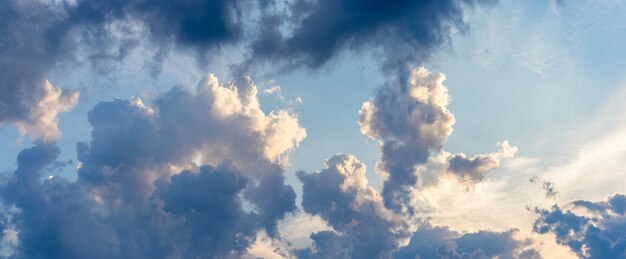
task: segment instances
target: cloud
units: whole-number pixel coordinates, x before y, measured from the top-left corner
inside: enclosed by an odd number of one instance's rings
[[[35,140],[44,140],[49,141],[57,139],[62,135],[58,128],[58,122],[57,115],[62,112],[66,112],[72,109],[78,101],[79,95],[78,91],[64,90],[56,87],[46,80],[44,83],[44,94],[34,107],[32,107],[27,117],[22,121],[16,121],[20,134],[23,136],[27,134],[31,135]]]
[[[18,168],[3,183],[0,194],[5,207],[2,214],[7,221],[3,228],[16,230],[19,243],[14,252],[13,257],[91,258],[96,257],[118,258],[127,257],[205,257],[214,258],[237,257],[246,253],[261,231],[271,238],[280,239],[276,223],[290,213],[296,213],[295,192],[285,182],[282,158],[304,138],[305,132],[294,115],[282,110],[265,113],[260,109],[255,85],[249,80],[247,86],[220,85],[215,77],[210,75],[199,84],[195,94],[177,87],[159,96],[148,106],[138,98],[98,103],[89,113],[89,122],[93,128],[90,142],[77,143],[78,163],[77,179],[70,181],[62,177],[45,177],[46,168],[55,164],[60,149],[52,142],[38,142],[18,155]]]
[[[62,11],[39,1],[19,1],[9,0],[0,2],[0,32],[3,36],[0,40],[0,74],[0,125],[7,124],[14,124],[18,126],[21,134],[31,134],[35,140],[50,140],[58,138],[60,134],[57,127],[56,116],[59,112],[68,111],[76,102],[78,94],[71,91],[59,89],[46,80],[48,72],[58,64],[60,60],[71,57],[77,42],[65,36],[70,31],[63,22],[66,14]]]
[[[386,206],[395,211],[405,210],[411,214],[415,211],[409,204],[412,190],[418,187],[420,175],[425,175],[425,185],[431,184],[444,174],[452,175],[464,182],[475,183],[482,181],[486,172],[499,166],[499,159],[512,157],[517,152],[517,147],[511,147],[506,141],[498,143],[499,151],[491,154],[468,157],[464,154],[451,154],[442,150],[443,145],[452,132],[455,119],[453,115],[448,109],[450,99],[447,88],[442,84],[445,79],[444,74],[433,74],[424,68],[417,68],[412,71],[408,80],[404,83],[390,82],[377,90],[372,100],[364,103],[360,111],[360,119],[361,133],[377,141],[380,151],[380,160],[377,166],[379,171],[387,175],[383,187],[382,193]],[[429,159],[432,154],[440,154],[433,159]]]
[[[435,1],[399,1],[382,4],[376,1],[364,1],[344,0],[339,2],[328,0],[297,0],[288,3],[291,16],[287,19],[281,14],[269,14],[261,19],[260,32],[251,46],[253,59],[263,59],[285,61],[291,66],[304,65],[313,68],[319,68],[332,60],[346,50],[358,52],[368,49],[376,50],[383,60],[383,67],[391,72],[399,73],[402,77],[408,73],[410,67],[421,64],[437,47],[448,42],[452,30],[464,30],[468,27],[463,17],[463,9],[478,4],[485,4],[492,1],[455,0]],[[286,34],[284,28],[290,28]]]
[[[338,154],[326,161],[326,168],[319,172],[308,174],[299,171],[298,176],[303,183],[303,191],[302,206],[305,212],[318,216],[327,221],[332,230],[316,232],[310,236],[314,243],[312,248],[304,249],[297,252],[298,256],[302,258],[388,258],[392,252],[400,246],[400,241],[408,237],[408,224],[388,212],[383,206],[381,197],[373,188],[369,187],[365,175],[365,165],[349,154]]]
[[[515,258],[541,258],[537,251],[529,247],[532,241],[523,239],[521,241],[514,236],[519,232],[514,229],[509,231],[501,232],[480,231],[475,233],[470,233],[462,234],[451,230],[446,227],[438,227],[424,224],[414,233],[409,244],[398,251],[393,257],[398,259],[407,258]]]
[[[0,124],[17,124],[21,132],[31,134],[37,139],[52,139],[59,134],[55,128],[44,134],[41,127],[53,127],[56,123],[49,117],[58,113],[42,111],[38,104],[47,101],[51,92],[46,81],[58,67],[90,64],[98,72],[107,73],[139,46],[144,47],[148,55],[146,62],[153,77],[160,73],[160,65],[172,49],[184,52],[192,51],[201,63],[207,64],[207,58],[227,47],[240,48],[249,45],[252,52],[242,66],[247,69],[235,69],[235,76],[240,77],[249,72],[246,65],[262,61],[285,63],[290,67],[307,66],[317,69],[346,50],[363,51],[367,48],[379,50],[379,55],[384,57],[383,67],[396,71],[402,78],[408,74],[408,67],[421,63],[437,47],[448,42],[451,32],[456,29],[464,30],[467,26],[463,18],[463,8],[492,1],[486,0],[404,1],[381,5],[375,1],[344,1],[340,4],[327,0],[310,1],[306,0],[289,1],[279,4],[269,1],[248,2],[219,0],[215,1],[196,0],[175,2],[159,0],[108,1],[104,2],[95,0],[25,1],[9,0],[0,3],[0,33],[5,36],[0,39],[0,79]],[[69,103],[75,103],[73,91],[61,90]]]
[[[535,232],[542,234],[553,233],[558,244],[566,246],[580,258],[620,258],[626,256],[626,205],[626,196],[618,193],[601,202],[592,202],[584,200],[578,200],[571,203],[575,208],[580,208],[585,209],[587,213],[578,212],[570,210],[564,210],[561,206],[555,205],[549,209],[534,208],[537,217],[533,228]]]
[[[450,230],[446,227],[434,227],[424,219],[415,227],[413,221],[384,207],[382,197],[373,188],[369,187],[365,175],[365,165],[349,154],[338,154],[326,161],[326,168],[318,172],[307,174],[301,171],[298,175],[303,183],[303,198],[302,203],[304,211],[310,214],[317,215],[324,219],[332,229],[313,233],[310,237],[313,241],[313,247],[295,251],[299,258],[500,258],[540,258],[538,252],[531,248],[532,241],[515,237],[518,231],[514,229],[502,232],[483,231],[463,234]]]
[[[74,65],[86,62],[103,72],[110,70],[108,65],[121,61],[139,43],[142,36],[148,35],[150,46],[157,50],[153,60],[161,60],[171,45],[198,50],[199,56],[220,45],[238,40],[243,30],[237,17],[240,12],[238,3],[234,1],[189,1],[172,3],[168,1],[95,1],[91,0],[71,1],[27,1],[9,0],[0,2],[0,32],[3,36],[0,40],[0,79],[0,124],[17,124],[21,133],[30,133],[36,139],[56,139],[59,134],[54,116],[59,112],[66,111],[76,103],[77,94],[73,91],[63,90],[53,86],[46,80],[55,69],[62,65]]]

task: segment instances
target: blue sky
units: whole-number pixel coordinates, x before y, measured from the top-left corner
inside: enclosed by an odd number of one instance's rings
[[[16,157],[26,149],[55,143],[61,152],[53,161],[72,161],[71,165],[54,169],[51,162],[39,170],[41,190],[83,190],[80,195],[98,200],[97,204],[72,202],[90,210],[101,209],[107,213],[90,215],[95,221],[81,223],[95,231],[102,226],[113,229],[110,236],[89,236],[113,257],[128,256],[116,243],[154,231],[166,233],[172,229],[148,229],[136,226],[131,216],[115,210],[122,208],[139,211],[149,203],[165,204],[163,210],[141,212],[168,219],[182,216],[191,225],[175,225],[175,220],[163,224],[180,231],[173,247],[154,247],[146,241],[136,246],[162,256],[320,258],[344,255],[357,258],[370,246],[372,258],[461,255],[510,256],[514,258],[598,258],[623,257],[624,206],[626,138],[626,50],[626,4],[616,0],[586,1],[469,1],[473,7],[452,0],[440,2],[444,14],[433,16],[449,26],[431,28],[445,36],[441,42],[431,41],[417,28],[406,29],[401,22],[425,19],[392,8],[391,4],[359,24],[358,13],[368,11],[359,3],[344,0],[346,20],[332,28],[335,18],[308,24],[307,19],[332,14],[333,1],[312,1],[299,19],[296,6],[307,1],[279,1],[268,9],[252,3],[234,7],[242,17],[212,21],[217,27],[241,23],[244,36],[222,35],[223,39],[201,38],[211,28],[176,32],[176,27],[153,28],[141,21],[163,10],[146,11],[123,1],[115,1],[131,18],[125,20],[110,14],[101,27],[89,18],[77,19],[76,29],[68,30],[69,36],[98,27],[106,32],[101,44],[77,40],[77,52],[57,62],[43,62],[42,76],[60,90],[80,92],[80,98],[69,111],[56,115],[61,136],[49,138],[38,132],[51,130],[24,118],[0,114],[0,171],[5,173],[1,193],[4,207],[15,206],[25,212],[3,211],[3,255],[21,258],[54,256],[43,242],[59,245],[60,257],[89,256],[87,244],[71,243],[75,231],[45,241],[25,225],[43,209],[29,212],[27,193],[16,198],[7,193],[20,189],[20,168],[28,168],[29,159],[16,164]],[[251,50],[262,35],[254,27],[278,16],[284,49]],[[103,61],[89,58],[91,54],[122,47],[128,37],[134,45],[123,58]],[[249,91],[238,70],[240,64],[252,64],[246,72],[258,89],[259,106],[241,96]],[[160,146],[161,136],[148,142],[150,132],[180,131],[198,138],[193,140],[186,135],[171,138],[176,144]],[[178,211],[203,201],[217,207],[199,216],[203,221]],[[387,67],[390,60],[404,62],[413,69],[424,67],[428,75],[413,71],[397,76]],[[108,177],[104,154],[122,157],[110,183],[93,177]],[[202,223],[226,218],[241,218],[222,234]],[[150,120],[156,128],[118,121],[116,109],[131,112],[137,121]],[[199,115],[186,112],[187,103],[175,99],[172,87],[190,93],[198,103],[189,104]],[[431,125],[412,116],[434,110],[439,114],[433,123],[441,133],[426,135]],[[166,49],[158,76],[151,74],[152,56]],[[230,240],[231,232],[243,236],[243,248],[206,240]],[[203,230],[199,243],[185,243],[187,227]],[[174,22],[190,13],[186,7],[160,14]],[[217,103],[226,105],[221,112],[235,117],[229,119],[200,109]],[[223,84],[234,81],[237,87],[214,86],[202,80],[211,72]],[[162,159],[161,148],[190,149],[172,158]],[[123,144],[136,142],[138,147],[155,148],[129,155]],[[32,57],[6,46],[7,60]],[[129,198],[120,194],[134,185],[146,195]],[[50,184],[49,174],[68,179],[63,188]],[[419,4],[403,3],[417,13],[436,12]],[[221,182],[236,189],[231,200],[218,200],[232,190],[218,188]],[[340,33],[336,50],[319,47]],[[366,101],[375,107],[372,121],[364,119]],[[45,225],[71,230],[74,225],[52,220]],[[9,35],[6,45],[28,36],[29,31]],[[375,246],[365,245],[368,231],[381,238]],[[0,19],[5,24],[30,27],[18,18]],[[496,142],[506,141],[517,150],[512,156]],[[21,8],[53,8],[55,0]],[[80,151],[76,143],[91,141],[91,151]],[[446,74],[443,86],[431,80],[436,73]],[[508,243],[508,250],[487,241],[490,237]],[[271,177],[281,180],[277,187],[260,184]],[[132,234],[119,233],[120,225],[137,227]],[[451,102],[439,105],[438,98],[448,98],[439,91],[446,88]],[[275,204],[285,211],[265,212],[266,204]],[[82,1],[58,1],[71,10]],[[129,101],[112,102],[139,96],[145,107]],[[429,91],[425,102],[411,91]],[[611,239],[611,245],[599,246],[595,238]],[[243,100],[226,99],[234,88]],[[573,226],[566,216],[576,217],[583,228]],[[286,112],[276,122],[269,111]],[[33,128],[20,135],[19,126],[32,124]],[[0,98],[0,102],[14,112],[11,101]],[[409,115],[397,114],[406,101]],[[129,139],[116,139],[123,133],[110,133],[118,127]],[[57,214],[60,204],[44,204]],[[413,84],[401,78],[412,78],[428,86]],[[233,203],[238,210],[221,206],[220,202]],[[147,257],[147,253],[137,250],[130,256]],[[221,1],[213,1],[209,8],[221,8]],[[267,190],[286,188],[279,196]],[[119,141],[121,150],[106,151]],[[181,114],[170,118],[153,112]],[[456,158],[462,160],[457,172],[453,164]],[[368,28],[377,19],[390,20]],[[576,233],[562,236],[563,227]],[[298,129],[306,129],[306,137],[300,138]],[[32,28],[46,27],[33,20]],[[89,124],[88,115],[94,120],[103,124]],[[216,168],[201,170],[202,163]],[[5,90],[17,87],[0,83]],[[211,92],[205,101],[201,91]],[[396,168],[410,166],[409,173]],[[169,125],[178,119],[183,125]],[[343,179],[338,186],[333,179]]]

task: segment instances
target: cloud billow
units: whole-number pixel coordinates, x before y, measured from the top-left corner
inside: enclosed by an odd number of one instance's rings
[[[581,209],[587,212],[583,212],[574,210],[565,210],[561,206],[555,205],[549,209],[535,208],[535,212],[537,217],[533,227],[534,231],[541,234],[545,234],[550,233],[554,235],[557,243],[566,246],[580,258],[626,258],[626,196],[618,193],[609,197],[604,201],[596,202],[581,200],[573,201],[570,205],[575,209]]]
[[[380,152],[380,160],[376,168],[387,177],[384,182],[382,193],[386,206],[397,212],[403,211],[413,215],[414,209],[411,204],[412,193],[417,189],[437,181],[443,175],[450,175],[465,183],[474,184],[485,180],[485,174],[490,170],[498,167],[500,159],[512,157],[517,150],[505,141],[498,143],[499,151],[495,153],[470,157],[462,153],[450,154],[442,149],[443,145],[453,131],[454,115],[448,110],[449,100],[448,89],[442,84],[446,77],[442,74],[434,74],[424,68],[417,68],[412,71],[407,81],[402,83],[392,81],[376,90],[373,98],[361,106],[359,123],[362,133],[377,142]],[[420,176],[423,181],[419,182]]]
[[[213,258],[236,257],[246,253],[258,233],[263,232],[274,238],[280,238],[277,228],[277,221],[296,211],[295,194],[291,186],[287,185],[283,174],[283,155],[296,147],[306,134],[295,116],[286,111],[279,110],[267,114],[260,109],[254,85],[250,80],[245,92],[230,84],[219,84],[216,78],[212,74],[199,84],[195,95],[177,87],[155,99],[152,105],[146,105],[138,98],[99,103],[89,114],[89,121],[93,128],[91,142],[77,144],[78,160],[78,177],[74,182],[57,176],[44,179],[45,168],[55,162],[60,150],[53,142],[38,142],[31,148],[22,151],[18,157],[18,167],[2,185],[2,200],[6,208],[14,207],[18,210],[4,210],[3,214],[8,220],[3,228],[17,231],[18,243],[12,257],[21,258],[141,258],[194,257]],[[275,134],[280,134],[281,139],[277,140]]]
[[[51,95],[47,80],[59,65],[91,64],[100,72],[109,73],[110,64],[117,64],[140,45],[154,53],[147,61],[151,74],[158,75],[161,63],[172,49],[187,52],[191,51],[204,63],[223,48],[246,46],[250,51],[234,72],[237,78],[249,72],[249,64],[278,63],[293,68],[304,66],[316,69],[321,67],[347,50],[364,51],[368,49],[377,50],[377,55],[382,56],[382,66],[389,75],[405,78],[412,66],[419,65],[438,47],[448,42],[452,31],[465,29],[468,25],[463,19],[463,10],[474,5],[492,2],[488,0],[403,1],[388,2],[343,0],[339,2],[326,0],[308,1],[304,0],[286,1],[280,4],[273,1],[250,1],[206,0],[176,1],[121,0],[103,1],[92,0],[30,1],[7,0],[0,3],[0,32],[3,36],[0,41],[0,124],[16,124],[23,134],[31,134],[35,139],[54,140],[60,135],[56,126],[56,115],[72,108],[78,99],[77,92],[56,87]],[[58,105],[41,108],[39,103],[56,97]]]
[[[482,231],[471,233],[462,234],[451,230],[446,227],[435,227],[428,224],[424,224],[414,233],[409,244],[401,249],[395,254],[394,258],[400,259],[409,258],[480,258],[523,258],[532,259],[541,258],[537,251],[531,248],[532,240],[520,239],[516,238],[515,234],[519,231],[514,229],[502,232]]]
[[[368,185],[365,175],[365,165],[350,154],[338,154],[326,161],[326,169],[310,174],[301,172],[297,175],[303,183],[303,196],[302,205],[305,212],[322,217],[335,230],[315,233],[310,236],[314,242],[314,248],[298,252],[301,258],[388,258],[394,250],[398,248],[401,240],[408,237],[408,225],[399,218],[391,214],[384,208],[380,194]]]
[[[232,42],[237,42],[241,35],[243,29],[236,16],[239,5],[234,1],[133,1],[95,1],[91,0],[69,1],[29,1],[7,0],[0,3],[0,54],[0,124],[16,124],[22,134],[29,134],[36,140],[52,141],[59,137],[56,114],[70,110],[76,103],[79,95],[76,91],[59,88],[47,81],[53,71],[61,65],[70,65],[87,62],[97,67],[109,63],[119,62],[125,57],[139,44],[142,37],[148,35],[150,47],[158,50],[156,60],[163,56],[172,46],[195,49],[201,56],[211,49]]]
[[[310,236],[313,242],[313,247],[295,251],[298,258],[474,258],[541,258],[538,252],[531,247],[533,241],[516,237],[518,230],[514,229],[502,232],[492,231],[481,231],[474,233],[458,233],[446,227],[435,227],[422,218],[416,227],[414,221],[385,207],[382,198],[378,192],[368,185],[365,175],[365,165],[350,154],[338,154],[326,161],[326,168],[318,172],[307,174],[301,171],[298,175],[303,184],[303,196],[302,205],[305,212],[319,216],[327,222],[331,229],[314,233]]]
[[[412,66],[420,65],[440,46],[447,43],[453,30],[465,30],[468,26],[463,17],[463,9],[478,4],[485,4],[493,1],[472,0],[408,1],[344,0],[340,1],[324,0],[309,1],[305,0],[287,1],[291,14],[285,25],[284,15],[268,15],[261,20],[260,32],[251,46],[253,59],[281,61],[296,67],[303,65],[313,68],[319,68],[348,50],[356,51],[375,50],[382,58],[382,67],[386,72],[400,76],[406,76]],[[286,34],[283,27],[290,28]]]
[[[194,94],[178,86],[145,104],[138,98],[100,102],[88,113],[92,139],[77,144],[78,163],[76,180],[44,176],[45,168],[54,164],[60,151],[53,141],[59,137],[56,114],[70,110],[78,100],[78,92],[59,88],[46,80],[55,67],[68,62],[100,64],[120,61],[140,43],[155,50],[154,60],[163,59],[171,49],[194,52],[203,60],[211,52],[227,46],[249,46],[251,51],[244,65],[272,62],[292,68],[307,67],[317,70],[347,51],[372,51],[381,58],[381,67],[389,79],[360,110],[360,132],[377,142],[381,153],[377,170],[385,177],[381,194],[368,185],[364,165],[350,154],[335,155],[326,162],[326,169],[311,174],[297,173],[303,184],[302,208],[306,212],[325,220],[332,229],[311,234],[314,246],[294,251],[301,258],[425,258],[536,257],[526,241],[513,238],[514,231],[463,234],[427,224],[415,225],[413,194],[448,177],[470,186],[486,180],[486,174],[517,151],[506,142],[499,142],[497,152],[472,156],[448,153],[441,148],[451,133],[455,118],[448,109],[449,98],[443,82],[445,76],[412,66],[421,65],[437,48],[449,42],[452,31],[468,29],[462,15],[465,7],[491,2],[486,0],[407,1],[303,0],[286,1],[285,12],[273,1],[252,2],[219,0],[163,1],[136,0],[130,1],[7,1],[0,3],[0,32],[7,37],[0,38],[0,124],[16,124],[24,134],[32,134],[37,141],[18,155],[18,168],[3,182],[0,192],[5,208],[2,220],[4,233],[17,232],[12,258],[218,258],[239,257],[247,252],[261,232],[279,241],[278,221],[297,211],[294,188],[285,183],[284,168],[288,162],[287,156],[307,135],[290,109],[265,112],[260,108],[255,84],[241,73],[238,87],[232,83],[222,84],[211,74],[199,83]],[[431,240],[426,247],[418,240]]]

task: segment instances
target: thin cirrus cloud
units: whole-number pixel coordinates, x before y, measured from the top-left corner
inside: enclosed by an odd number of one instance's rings
[[[15,124],[22,134],[32,136],[33,146],[22,151],[17,158],[17,169],[3,177],[0,192],[3,208],[1,215],[2,253],[11,258],[232,258],[254,256],[254,250],[272,251],[276,257],[321,258],[541,258],[532,239],[520,236],[517,229],[495,230],[489,229],[468,233],[433,224],[416,201],[424,190],[437,188],[444,181],[470,189],[487,181],[487,174],[518,151],[506,141],[498,142],[496,152],[472,156],[444,151],[443,146],[452,133],[455,119],[448,107],[450,100],[443,75],[420,67],[436,51],[450,42],[451,33],[469,31],[464,9],[493,4],[490,0],[398,1],[387,2],[342,0],[244,1],[92,1],[7,1],[0,3],[0,78],[0,124]],[[374,54],[387,80],[359,110],[360,132],[376,142],[380,156],[376,169],[384,178],[381,192],[367,182],[365,165],[352,155],[340,153],[329,158],[320,172],[296,173],[303,187],[300,207],[293,187],[285,181],[289,155],[308,135],[294,111],[287,108],[266,112],[259,103],[257,87],[248,75],[269,64],[279,73],[302,68],[319,69],[338,59],[346,52]],[[213,74],[204,78],[193,93],[178,86],[146,102],[137,97],[100,102],[87,113],[92,138],[76,145],[77,159],[76,180],[44,176],[48,168],[62,164],[57,161],[60,151],[55,141],[61,137],[57,116],[78,104],[79,92],[56,86],[47,80],[57,67],[90,64],[97,72],[114,73],[107,69],[121,61],[140,45],[153,53],[145,59],[155,77],[169,52],[194,52],[201,65],[228,48],[240,48],[242,59],[232,63],[236,81],[222,84]],[[573,206],[587,209],[593,216],[582,216],[556,206],[551,209],[536,209],[535,232],[555,234],[557,241],[581,257],[623,256],[623,195],[617,193],[605,202],[576,201]],[[290,216],[319,219],[325,226],[311,229],[309,247],[292,248],[278,224]],[[543,186],[551,198],[558,195],[553,185]],[[280,95],[280,87],[267,92]],[[262,239],[272,240],[262,249]]]

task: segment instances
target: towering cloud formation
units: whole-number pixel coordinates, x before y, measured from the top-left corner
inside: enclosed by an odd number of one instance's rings
[[[19,210],[4,210],[5,228],[17,231],[20,243],[13,256],[35,258],[88,258],[99,257],[114,258],[131,257],[135,258],[198,257],[219,258],[242,255],[260,230],[277,239],[276,225],[278,220],[296,211],[294,190],[285,184],[281,160],[282,155],[298,145],[307,133],[299,125],[296,117],[283,110],[266,114],[260,109],[256,95],[256,88],[251,81],[242,91],[233,85],[220,85],[215,77],[211,75],[199,84],[195,95],[177,87],[156,99],[153,106],[146,106],[138,98],[99,103],[89,114],[89,120],[93,128],[91,142],[77,145],[79,162],[78,177],[74,182],[56,176],[42,181],[44,167],[54,161],[59,151],[54,144],[41,142],[35,146],[22,152],[18,158],[18,168],[2,187],[2,198],[7,209],[13,206]],[[196,166],[197,162],[216,166]]]
[[[545,209],[535,208],[538,217],[534,225],[534,231],[542,234],[551,233],[555,235],[557,243],[567,246],[573,252],[581,258],[622,258],[626,257],[626,196],[622,194],[616,194],[599,203],[582,200],[575,201],[570,204],[576,208],[586,210],[586,213],[564,210],[560,206],[556,205],[549,209]]]
[[[499,159],[511,157],[518,149],[509,146],[508,142],[502,142],[498,144],[500,151],[494,154],[480,155],[471,158],[463,154],[451,154],[442,150],[442,146],[452,132],[452,126],[455,121],[454,117],[448,109],[449,99],[447,89],[442,83],[446,77],[442,74],[432,74],[424,68],[419,68],[412,71],[407,81],[403,83],[391,82],[376,91],[373,100],[364,103],[360,111],[360,118],[359,123],[363,134],[377,141],[381,152],[378,170],[387,174],[382,193],[386,206],[396,211],[406,211],[413,214],[413,209],[410,203],[411,193],[413,189],[418,187],[418,179],[421,171],[432,176],[433,169],[439,173],[448,173],[465,182],[474,183],[482,181],[485,173],[499,165]],[[429,160],[431,153],[440,154],[436,158]]]

